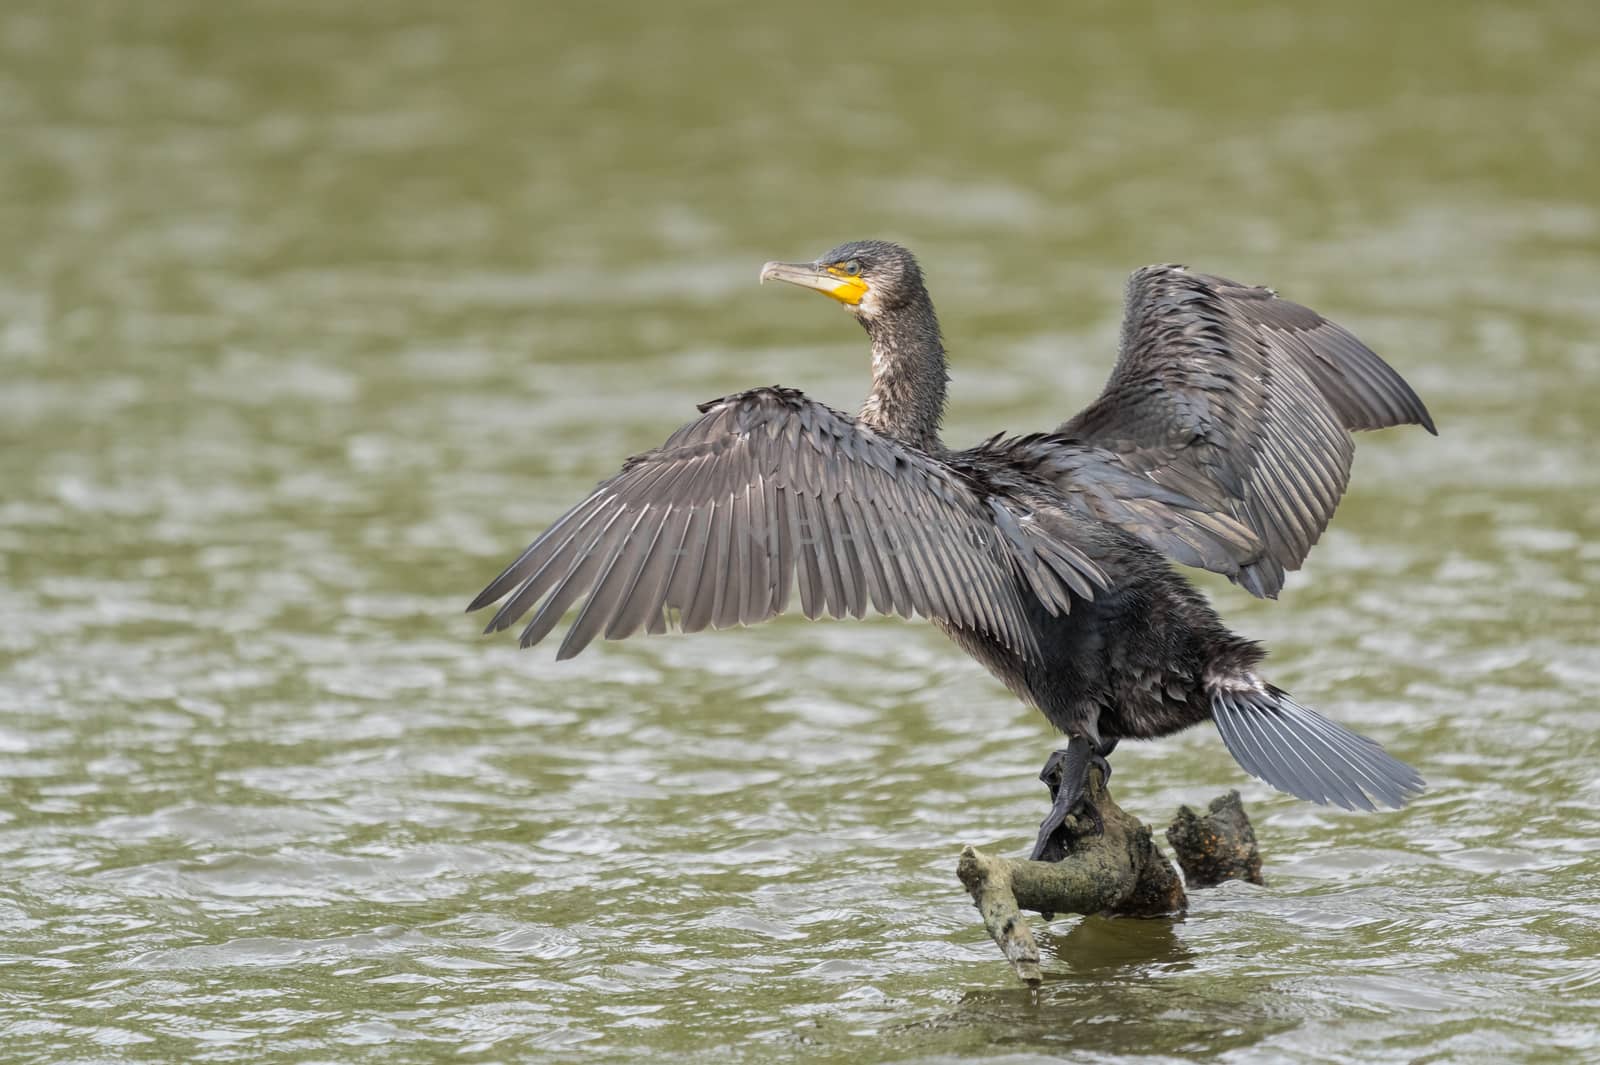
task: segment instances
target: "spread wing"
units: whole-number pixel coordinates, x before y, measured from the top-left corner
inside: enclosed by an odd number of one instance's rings
[[[1328,523],[1345,488],[1354,452],[1350,431],[1416,423],[1435,433],[1430,415],[1409,384],[1352,334],[1305,307],[1277,298],[1273,292],[1172,266],[1149,266],[1130,278],[1120,357],[1101,396],[1057,430],[1062,437],[1113,454],[1115,463],[1247,527],[1260,542],[1258,559],[1205,566],[1227,574],[1257,596],[1276,596],[1287,570],[1297,569]]]
[[[1060,506],[1070,512],[1118,527],[1179,562],[1221,573],[1237,581],[1242,571],[1265,557],[1261,541],[1249,527],[1210,506],[1166,487],[1125,464],[1120,454],[1054,434],[1035,434],[1010,439],[992,438],[973,450],[1029,477],[1055,486]]]
[[[506,598],[487,631],[503,630],[537,606],[520,639],[524,647],[544,639],[578,598],[587,596],[559,649],[558,659],[574,656],[597,635],[619,640],[640,630],[663,632],[673,620],[685,632],[759,622],[785,612],[796,583],[804,615],[919,614],[990,634],[1020,654],[1036,654],[1022,591],[1028,587],[1054,614],[1069,608],[1072,594],[1088,599],[1107,579],[1085,554],[1045,532],[1018,500],[983,490],[973,479],[791,389],[759,389],[704,404],[701,417],[678,430],[661,448],[636,456],[543,534],[472,602],[469,611]]]

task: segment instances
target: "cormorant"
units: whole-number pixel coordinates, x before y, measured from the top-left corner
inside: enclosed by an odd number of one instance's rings
[[[1418,772],[1261,679],[1262,647],[1229,631],[1206,600],[1166,559],[1221,573],[1257,596],[1273,597],[1318,539],[1345,488],[1354,449],[1349,431],[1415,424],[1436,432],[1424,404],[1400,376],[1348,331],[1271,291],[1165,264],[1138,269],[1128,283],[1120,354],[1101,396],[1055,429],[949,450],[939,438],[948,374],[940,328],[917,261],[905,248],[881,240],[844,243],[813,263],[766,263],[759,276],[820,291],[848,307],[871,340],[872,388],[855,418],[784,387],[759,388],[711,401],[660,447],[633,457],[537,539],[472,601],[470,611],[506,598],[485,631],[503,630],[537,606],[520,643],[537,644],[587,595],[556,655],[568,659],[595,638],[752,624],[786,612],[794,586],[807,618],[879,613],[926,617],[1070,738],[1040,773],[1055,798],[1035,843],[1034,858],[1060,858],[1062,820],[1084,799],[1088,772],[1122,739],[1160,737],[1210,719],[1243,769],[1298,798],[1350,808],[1398,807],[1424,786]]]

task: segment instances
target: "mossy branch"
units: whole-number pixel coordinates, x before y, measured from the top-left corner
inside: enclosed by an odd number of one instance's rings
[[[1023,982],[1036,987],[1042,980],[1037,944],[1021,911],[1033,909],[1049,919],[1056,913],[1140,917],[1157,917],[1183,913],[1188,901],[1178,874],[1153,841],[1151,829],[1115,804],[1098,770],[1092,770],[1088,794],[1102,818],[1103,833],[1090,824],[1069,821],[1065,828],[1065,857],[1058,863],[996,857],[967,845],[958,860],[957,875],[971,895],[989,932]],[[1205,872],[1190,879],[1195,886],[1210,886],[1224,879],[1244,878],[1260,884],[1260,861],[1250,823],[1235,792],[1214,801],[1204,818],[1183,807],[1166,834],[1187,874],[1191,868]],[[1214,872],[1222,879],[1205,879]]]

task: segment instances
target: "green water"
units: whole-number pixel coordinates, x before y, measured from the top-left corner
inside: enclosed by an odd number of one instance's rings
[[[1600,410],[1600,18],[1589,4],[1363,3],[1311,7],[830,5],[7,0],[0,21],[0,1060],[22,1062],[575,1061],[1600,1062],[1599,467],[1593,453]],[[961,843],[1022,850],[1042,810],[1047,727],[928,627],[892,621],[806,624],[598,646],[570,664],[479,636],[460,608],[538,529],[632,452],[658,443],[706,398],[779,381],[850,409],[865,386],[864,338],[825,300],[754,284],[759,265],[868,235],[902,239],[921,253],[954,350],[951,442],[1051,425],[1090,397],[1107,371],[1128,270],[1169,260],[1275,286],[1347,323],[1399,366],[1431,404],[1443,437],[1401,431],[1362,439],[1353,487],[1324,541],[1275,605],[1205,579],[1228,619],[1272,646],[1271,678],[1422,768],[1431,790],[1403,813],[1363,817],[1297,803],[1248,780],[1208,730],[1117,752],[1118,798],[1152,822],[1237,785],[1257,818],[1270,884],[1197,892],[1183,922],[1057,921],[1041,934],[1049,980],[1035,997],[1016,986],[953,875]]]

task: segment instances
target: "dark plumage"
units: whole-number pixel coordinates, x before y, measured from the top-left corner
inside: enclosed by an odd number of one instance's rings
[[[1224,574],[1258,596],[1274,596],[1316,541],[1345,489],[1353,448],[1349,430],[1433,423],[1419,398],[1397,374],[1346,330],[1270,292],[1172,266],[1145,267],[1130,278],[1120,358],[1101,397],[1050,433],[991,439],[964,451],[949,451],[938,438],[948,378],[940,329],[915,259],[897,244],[857,241],[808,264],[768,263],[761,275],[821,290],[848,306],[871,336],[873,387],[855,419],[786,388],[761,388],[712,401],[660,448],[634,457],[539,538],[472,602],[473,610],[505,598],[488,631],[503,630],[534,608],[522,644],[543,640],[573,604],[585,599],[557,654],[573,656],[594,638],[755,623],[786,611],[795,585],[806,617],[882,612],[926,616],[1071,738],[1045,770],[1057,799],[1034,855],[1056,857],[1055,829],[1082,794],[1084,773],[1122,738],[1153,738],[1214,718],[1226,745],[1248,772],[1302,798],[1354,808],[1401,804],[1422,786],[1420,776],[1370,742],[1305,708],[1257,676],[1261,648],[1229,631],[1202,596],[1162,556]]]

